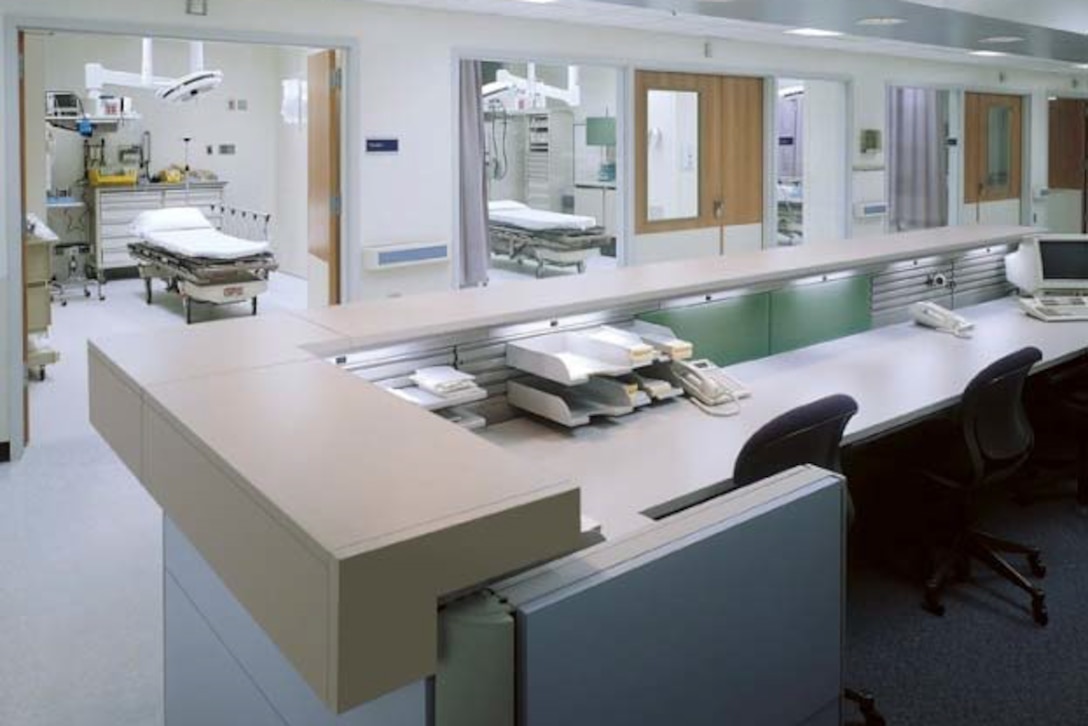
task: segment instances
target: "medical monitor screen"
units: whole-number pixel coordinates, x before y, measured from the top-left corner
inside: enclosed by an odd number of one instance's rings
[[[1042,276],[1044,280],[1084,280],[1088,287],[1088,237],[1081,239],[1065,239],[1059,240],[1042,238],[1038,241],[1042,270]]]

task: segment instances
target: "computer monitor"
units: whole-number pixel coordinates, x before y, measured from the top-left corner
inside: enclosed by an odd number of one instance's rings
[[[1027,294],[1042,292],[1088,292],[1088,235],[1056,234],[1040,234],[1025,239],[1016,252],[1006,257],[1006,271],[1008,280]]]

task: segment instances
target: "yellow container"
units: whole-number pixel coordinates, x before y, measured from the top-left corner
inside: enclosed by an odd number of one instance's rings
[[[137,172],[135,169],[122,171],[115,173],[105,173],[100,169],[91,169],[88,173],[88,177],[89,183],[93,186],[130,186],[137,184]]]

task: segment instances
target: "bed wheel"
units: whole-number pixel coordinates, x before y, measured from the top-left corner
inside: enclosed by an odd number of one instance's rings
[[[584,274],[586,270],[586,264],[583,260],[577,263],[577,269],[579,274]]]
[[[252,299],[252,315],[255,316],[257,315],[258,307],[258,299],[255,295]]]
[[[182,301],[183,303],[183,308],[185,313],[186,323],[191,325],[192,319],[192,308],[191,299],[188,297],[183,297]]]
[[[537,278],[543,278],[544,274],[544,265],[542,262],[538,264],[535,274]]]
[[[152,281],[150,277],[145,278],[146,304],[151,306],[152,300]]]

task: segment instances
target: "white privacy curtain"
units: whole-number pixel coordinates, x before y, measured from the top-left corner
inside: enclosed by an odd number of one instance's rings
[[[460,65],[460,113],[459,126],[460,172],[460,274],[462,287],[485,285],[488,278],[488,231],[487,186],[485,171],[485,134],[481,101],[482,71],[480,61],[462,61]]]
[[[898,87],[890,89],[888,100],[888,128],[889,218],[892,232],[943,226],[948,222],[947,160],[945,144],[945,125],[947,121],[947,111],[941,91],[931,89]]]

